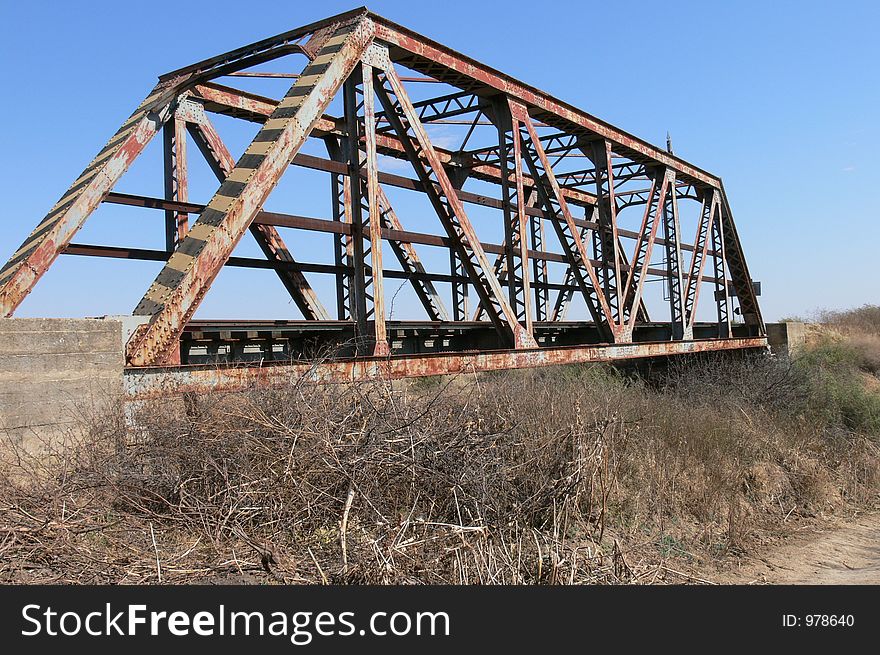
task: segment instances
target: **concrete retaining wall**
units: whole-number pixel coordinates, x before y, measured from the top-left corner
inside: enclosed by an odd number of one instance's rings
[[[793,354],[805,346],[805,327],[803,322],[787,321],[789,322],[771,323],[766,324],[768,343],[773,351],[779,354]]]
[[[13,443],[31,452],[41,449],[62,437],[77,421],[84,409],[94,410],[121,394],[123,374],[122,323],[114,320],[88,319],[44,319],[13,318],[0,320],[0,430],[12,437]]]

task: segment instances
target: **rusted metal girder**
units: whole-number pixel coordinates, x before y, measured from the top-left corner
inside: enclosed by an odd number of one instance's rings
[[[500,164],[505,243],[506,248],[504,269],[508,282],[508,296],[510,305],[520,324],[528,333],[532,334],[532,316],[529,275],[527,217],[525,210],[527,202],[524,186],[521,146],[516,124],[505,98],[495,98],[492,112],[495,125],[498,131],[498,147]]]
[[[482,353],[446,353],[430,355],[361,358],[338,361],[218,368],[214,366],[192,366],[170,370],[166,368],[142,368],[126,370],[124,381],[125,394],[132,399],[147,400],[172,394],[245,391],[250,389],[287,386],[301,379],[317,382],[343,383],[371,379],[393,379],[534,367],[601,362],[723,351],[766,348],[766,338],[738,338],[732,339],[689,341],[670,341],[620,345],[577,346],[523,351],[519,350],[493,351]]]
[[[750,276],[740,240],[738,236],[727,197],[721,184],[719,191],[721,198],[721,209],[722,213],[721,226],[723,234],[723,241],[719,240],[719,244],[723,243],[724,260],[729,268],[743,318],[753,334],[765,334],[764,325],[756,295],[755,289]]]
[[[105,197],[104,202],[115,204],[165,209],[185,208],[181,210],[197,213],[201,212],[205,206],[197,203],[178,203],[148,196],[111,192]],[[304,155],[299,155],[294,158],[294,163],[310,168],[347,176],[347,169],[344,164]],[[381,172],[378,177],[381,183],[396,187],[420,191],[423,187],[419,181]],[[481,195],[458,191],[457,196],[464,202],[500,209],[502,205],[500,201]],[[582,229],[598,229],[599,225],[598,221],[573,218],[574,223]],[[639,232],[618,228],[618,234],[624,238],[638,240],[640,236]],[[526,214],[532,217],[544,217],[544,212],[528,205],[525,209]],[[691,244],[681,243],[681,250],[693,251],[695,247]],[[666,240],[658,236],[655,242],[659,245],[666,245]],[[298,227],[298,225],[278,223],[279,226]],[[269,214],[280,216],[286,215],[269,212]],[[707,253],[714,256],[715,251],[711,250]],[[622,263],[623,268],[627,268],[628,263]],[[600,261],[594,266],[602,266]],[[262,211],[258,216],[267,213]]]
[[[454,244],[467,276],[476,283],[475,287],[481,300],[487,308],[487,312],[503,339],[510,335],[512,344],[519,348],[538,347],[532,336],[518,323],[516,314],[504,298],[501,287],[488,261],[453,185],[449,178],[412,106],[394,69],[389,60],[386,68],[377,74],[377,91],[386,113],[401,141],[410,151],[410,159],[440,220]]]
[[[618,287],[620,283],[620,253],[618,249],[620,242],[617,227],[615,185],[611,145],[607,140],[592,142],[583,149],[593,162],[595,167],[594,177],[595,179],[599,228],[592,232],[593,255],[602,262],[599,275],[605,296],[608,300],[612,320],[619,323]]]
[[[82,226],[88,217],[174,111],[177,96],[185,81],[184,77],[174,76],[158,84],[74,182],[0,270],[0,317],[9,317]]]
[[[336,282],[336,322],[359,346],[359,361],[327,365],[327,379],[372,375],[380,358],[391,377],[418,372],[454,372],[464,365],[493,368],[763,346],[764,328],[756,295],[723,186],[716,176],[563,102],[368,11],[357,9],[269,38],[167,74],[0,271],[0,316],[10,315],[59,253],[165,261],[164,267],[134,312],[148,318],[126,345],[128,366],[177,365],[180,337],[220,269],[226,265],[274,270],[309,324],[324,330],[330,316],[305,275],[333,275]],[[71,243],[90,212],[103,202],[156,208],[165,214],[165,251]],[[443,336],[412,348],[513,349],[467,357],[453,352],[403,360],[399,336],[388,334],[383,278],[408,279],[427,318]],[[330,174],[333,220],[262,211],[265,200],[291,165]],[[165,199],[112,192],[113,186],[154,135],[164,129]],[[444,232],[407,231],[381,185],[426,196]],[[206,158],[221,186],[206,205],[190,201],[186,165],[187,131]],[[259,133],[236,162],[204,113],[214,112],[260,124]],[[280,228],[332,234],[333,256],[319,261],[294,259]],[[281,101],[218,84],[227,75],[287,78],[294,83]],[[669,316],[663,332],[648,321],[646,281],[665,284]],[[575,293],[583,296],[594,325],[587,331],[547,328],[564,322]],[[714,285],[717,320],[711,328],[696,319],[702,284]],[[249,67],[293,54],[308,61],[300,72],[248,71]],[[428,271],[414,245],[447,249],[449,271]],[[496,236],[504,229],[502,243],[486,243],[468,213],[472,207],[478,222],[487,221],[485,208],[497,210]],[[694,244],[681,243],[683,203],[700,204]],[[245,231],[251,231],[267,260],[232,256]],[[410,98],[405,83],[413,79],[440,84],[434,97]],[[635,205],[644,209],[639,230],[625,229],[619,215]],[[382,170],[385,156],[412,164],[414,178]],[[298,152],[309,137],[324,141],[330,158]],[[469,323],[468,294],[476,291],[480,323]],[[394,254],[401,271],[383,267],[383,246]],[[336,96],[343,96],[341,117],[325,113]],[[458,131],[439,148],[436,128]],[[449,326],[475,328],[468,342]],[[651,260],[655,245],[663,250],[662,264]],[[556,347],[573,339],[581,345],[569,351]],[[669,338],[668,344],[642,344],[643,339]],[[402,75],[398,68],[408,68],[425,77]],[[447,288],[451,318],[441,297]],[[549,291],[558,292],[551,308]]]
[[[179,108],[173,119],[168,121],[165,125],[163,133],[164,139],[165,195],[172,200],[185,202],[188,198],[187,152],[186,143],[186,121]],[[188,230],[188,213],[172,210],[166,210],[166,249],[171,252],[183,238]]]
[[[344,197],[347,220],[351,227],[350,249],[353,271],[349,311],[355,325],[358,352],[382,356],[390,354],[385,325],[385,307],[382,256],[381,222],[379,205],[375,115],[372,67],[365,59],[344,84],[344,99],[346,120],[349,193]],[[361,149],[360,144],[363,139],[365,148]]]
[[[352,233],[347,223],[332,220],[262,211],[254,219],[253,224],[291,228],[346,236]],[[199,213],[205,209],[204,205],[190,202],[184,203],[143,196],[115,193],[109,193],[105,201],[109,203],[158,209],[183,211]],[[405,230],[399,227],[384,227],[382,231],[383,238],[391,243],[410,244],[418,244],[448,248],[452,242],[449,238],[426,233]],[[567,259],[563,254],[539,250],[529,250],[529,258],[533,260],[566,263]],[[505,246],[481,241],[481,245],[484,251],[491,254],[505,254]],[[647,273],[654,276],[664,277],[669,273],[663,268],[649,267]],[[586,222],[575,219],[576,224],[587,227],[598,226],[597,222]],[[600,267],[603,263],[595,259],[590,261],[594,267]],[[622,272],[628,272],[631,267],[627,264],[622,264]],[[406,269],[413,274],[420,273],[419,268]],[[656,244],[664,244],[665,240],[658,238],[654,239]],[[705,282],[715,282],[715,278],[703,277]],[[715,256],[715,250],[709,250],[708,255]],[[683,244],[682,249],[694,249]],[[638,235],[632,232],[633,239]],[[573,281],[571,288],[575,288]]]
[[[552,167],[539,139],[526,108],[523,104],[509,100],[512,118],[517,123],[515,128],[523,156],[531,171],[538,195],[565,251],[569,265],[582,292],[587,306],[597,325],[609,341],[619,340],[617,331],[607,299],[599,284],[596,271],[587,252],[586,247],[553,172]]]
[[[250,145],[164,268],[135,310],[134,314],[150,317],[150,322],[138,330],[128,343],[127,358],[132,365],[162,364],[172,354],[185,324],[193,314],[222,266],[307,136],[308,126],[321,115],[355,66],[372,35],[372,24],[364,20],[340,27],[323,47],[320,55],[309,64]]]
[[[637,242],[635,254],[625,287],[622,302],[621,319],[627,327],[630,333],[636,319],[636,313],[631,310],[641,300],[647,271],[651,260],[651,256],[656,239],[657,229],[661,221],[660,216],[664,209],[666,196],[670,185],[674,180],[673,173],[667,169],[658,169],[654,178],[650,195],[650,202],[646,204],[639,237]]]
[[[732,333],[732,321],[729,297],[729,287],[727,277],[727,248],[725,242],[725,231],[723,225],[725,218],[723,213],[719,213],[716,220],[712,223],[711,231],[713,246],[713,264],[716,277],[715,282],[715,296],[718,320],[718,333],[720,338],[729,337]]]
[[[191,134],[215,175],[222,184],[234,168],[235,162],[219,135],[202,111],[188,125]],[[330,316],[303,274],[295,270],[280,268],[276,269],[282,283],[305,318],[315,320],[328,320]],[[261,249],[269,260],[292,263],[296,262],[275,226],[263,224],[251,223],[250,230]]]
[[[705,261],[709,250],[710,240],[710,235],[714,227],[720,209],[719,204],[719,194],[716,190],[712,190],[702,199],[699,223],[697,229],[697,234],[694,242],[695,246],[684,295],[685,302],[684,311],[686,323],[692,329],[696,315],[693,309],[697,304],[701,284],[703,280]]]
[[[663,224],[666,243],[666,267],[669,273],[667,279],[671,321],[673,339],[692,339],[692,334],[686,319],[684,306],[680,239],[679,235],[681,231],[675,181],[674,176],[668,184],[666,196],[662,211]]]
[[[215,84],[204,84],[195,86],[194,93],[205,102],[206,110],[225,114],[262,124],[275,108],[275,101],[229,87]],[[467,158],[441,148],[435,147],[438,158],[445,165],[459,165],[467,168],[470,176],[497,184],[501,177],[500,169],[495,165],[476,163],[468,163]],[[380,154],[400,159],[408,159],[406,147],[397,137],[380,132],[377,136],[377,149]],[[344,120],[326,115],[314,123],[313,134],[319,138],[327,134],[345,135]],[[590,206],[595,204],[595,195],[576,189],[564,189],[563,193],[571,205]],[[532,185],[529,177],[525,175],[524,182],[528,187]]]
[[[352,270],[351,266],[278,261],[244,257],[231,256],[224,264],[232,267],[308,273],[339,274],[351,274]],[[71,243],[66,248],[63,254],[107,258],[168,262],[168,251],[87,244]],[[452,274],[405,272],[392,269],[384,269],[382,277],[412,281],[441,282],[465,284],[470,280],[463,272]],[[547,283],[540,286],[549,290],[578,289],[557,283]],[[507,280],[500,280],[500,285],[507,286]],[[495,246],[496,250],[503,251],[503,246]]]

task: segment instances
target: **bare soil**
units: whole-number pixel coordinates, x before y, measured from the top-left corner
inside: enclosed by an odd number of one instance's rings
[[[745,558],[737,569],[722,576],[719,582],[731,584],[880,584],[880,514],[872,513],[836,519],[819,530],[814,528],[786,539],[782,542],[770,547],[759,557]]]

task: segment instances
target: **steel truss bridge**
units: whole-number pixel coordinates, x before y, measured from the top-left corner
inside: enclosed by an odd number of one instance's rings
[[[0,316],[10,316],[58,256],[63,254],[164,261],[164,266],[132,312],[140,323],[128,339],[125,355],[129,385],[146,394],[170,384],[188,389],[231,388],[256,382],[282,382],[304,372],[318,379],[348,380],[380,375],[398,377],[766,347],[764,321],[721,179],[545,93],[361,8],[248,45],[165,75],[0,270]],[[269,269],[275,273],[303,317],[288,321],[193,321],[194,314],[223,266]],[[166,249],[124,248],[74,242],[80,228],[101,203],[151,208],[164,214]],[[291,165],[328,173],[326,218],[264,211],[264,202]],[[118,180],[159,132],[164,136],[164,198],[113,192]],[[194,143],[220,184],[206,205],[188,198],[187,142]],[[259,124],[259,132],[236,160],[208,117],[217,114]],[[423,314],[411,320],[389,320],[386,280],[405,280]],[[280,101],[230,86],[243,78],[287,78],[292,85]],[[295,238],[304,231],[325,233],[334,245],[321,262],[311,262]],[[389,197],[390,191],[419,194],[431,217],[398,215]],[[472,216],[494,210],[496,243],[478,235]],[[249,231],[266,258],[233,257],[233,249]],[[308,277],[333,275],[336,297],[320,299]],[[301,67],[297,72],[267,73],[253,68],[282,58]],[[444,251],[445,271],[427,270],[425,248]],[[662,290],[662,318],[650,315],[647,299],[650,289]],[[323,157],[300,151],[309,141],[321,145]],[[699,300],[711,308],[708,320],[696,320]],[[569,314],[574,303],[587,309],[579,320]],[[685,238],[687,204],[693,222]]]

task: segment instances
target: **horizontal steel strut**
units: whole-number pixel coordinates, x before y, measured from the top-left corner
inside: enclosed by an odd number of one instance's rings
[[[154,393],[162,370],[181,388],[231,388],[248,384],[277,383],[298,374],[335,381],[386,375],[393,377],[764,347],[766,342],[763,319],[727,197],[718,177],[578,109],[360,7],[161,75],[159,82],[0,270],[0,316],[11,316],[59,254],[162,261],[162,269],[133,311],[143,319],[126,344],[129,387],[136,396]],[[257,330],[245,319],[215,330],[194,329],[193,316],[224,265],[273,270],[305,320]],[[100,204],[151,207],[164,215],[165,250],[74,243],[77,232]],[[264,211],[264,202],[292,165],[327,173],[329,208],[326,219]],[[158,132],[163,132],[165,198],[116,193],[114,185]],[[218,178],[219,188],[204,205],[189,198],[186,137],[191,138]],[[214,113],[260,124],[257,134],[236,161],[207,116]],[[394,298],[386,298],[386,279],[408,280],[427,322],[394,321]],[[291,87],[280,100],[243,91],[219,82],[246,76],[284,78]],[[423,195],[432,211],[415,217],[394,208],[386,187]],[[306,251],[296,237],[302,230],[332,234],[334,248],[323,257]],[[301,71],[251,71],[252,66],[282,59],[289,68],[292,54],[306,59]],[[266,259],[237,257],[232,253],[247,232],[255,239]],[[429,270],[420,248],[445,249],[449,271]],[[192,363],[272,362],[271,366],[211,372]],[[668,319],[650,319],[645,299],[661,288]],[[321,300],[310,276],[331,275],[335,281],[336,297]],[[684,203],[698,205],[694,242],[684,242],[686,215]],[[329,158],[299,152],[309,138],[324,142]],[[497,243],[480,236],[488,222],[485,207],[495,212]],[[576,299],[587,308],[590,321],[566,321]],[[714,306],[715,323],[696,320],[700,299]],[[406,163],[411,175],[382,170],[387,157]],[[383,248],[389,248],[400,269],[383,266]],[[326,114],[336,96],[341,97],[342,116]],[[316,369],[307,363],[319,350],[326,360]],[[423,83],[418,100],[410,98],[408,85]],[[478,300],[472,321],[467,305],[470,292]],[[434,129],[446,130],[441,148]],[[440,233],[421,227],[430,223],[443,227]]]

